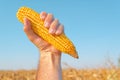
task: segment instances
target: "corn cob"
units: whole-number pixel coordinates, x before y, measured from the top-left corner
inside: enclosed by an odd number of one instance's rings
[[[67,39],[67,37],[64,33],[58,36],[57,35],[53,35],[49,34],[48,29],[44,27],[44,22],[40,19],[39,15],[40,14],[31,9],[27,7],[22,7],[18,10],[17,15],[17,17],[19,21],[23,23],[23,21],[24,17],[25,17],[30,20],[30,23],[31,21],[33,31],[39,36],[41,37],[46,41],[51,44],[56,48],[62,52],[63,52],[70,55],[75,58],[78,58],[78,55],[74,45],[73,44],[69,39],[68,37]]]

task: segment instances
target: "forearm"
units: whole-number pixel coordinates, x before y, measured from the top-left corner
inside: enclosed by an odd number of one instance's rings
[[[61,67],[61,53],[57,53],[45,52],[41,52],[39,65],[38,68],[37,76],[37,80],[62,80],[62,73],[61,70],[62,72]]]

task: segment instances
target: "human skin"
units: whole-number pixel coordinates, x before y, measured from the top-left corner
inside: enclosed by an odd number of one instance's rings
[[[31,28],[31,24],[29,20],[26,18],[24,18],[24,31],[26,34],[28,38],[38,49],[40,53],[40,60],[38,66],[37,75],[36,80],[62,80],[62,76],[61,63],[61,51],[57,50],[55,47],[44,40],[39,36],[35,34]],[[63,33],[64,33],[64,29],[63,25],[59,23],[59,20],[54,18],[52,14],[44,12],[41,12],[40,14],[40,18],[44,21],[44,25],[48,30],[51,35],[59,35]]]

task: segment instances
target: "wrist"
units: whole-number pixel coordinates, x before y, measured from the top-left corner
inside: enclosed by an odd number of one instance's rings
[[[45,49],[41,50],[39,48],[40,54],[40,56],[43,57],[53,56],[57,57],[61,57],[61,51],[57,50],[53,48],[54,49],[47,49],[43,50]]]
[[[56,52],[52,52],[40,51],[40,61],[43,61],[47,63],[48,62],[49,63],[56,64],[60,64],[61,62],[61,52],[60,51]]]
[[[61,72],[62,74],[61,69],[61,53],[46,52],[42,51],[41,50],[40,57],[40,61],[39,66],[40,68],[39,69],[40,73],[39,71],[39,76],[40,78],[44,76],[44,78],[47,78],[44,80],[49,80],[47,79],[53,80],[58,79],[56,80],[61,80],[62,75]]]

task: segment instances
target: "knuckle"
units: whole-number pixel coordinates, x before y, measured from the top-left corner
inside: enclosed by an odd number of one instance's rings
[[[34,42],[35,39],[31,36],[28,36],[29,40],[32,42]]]

